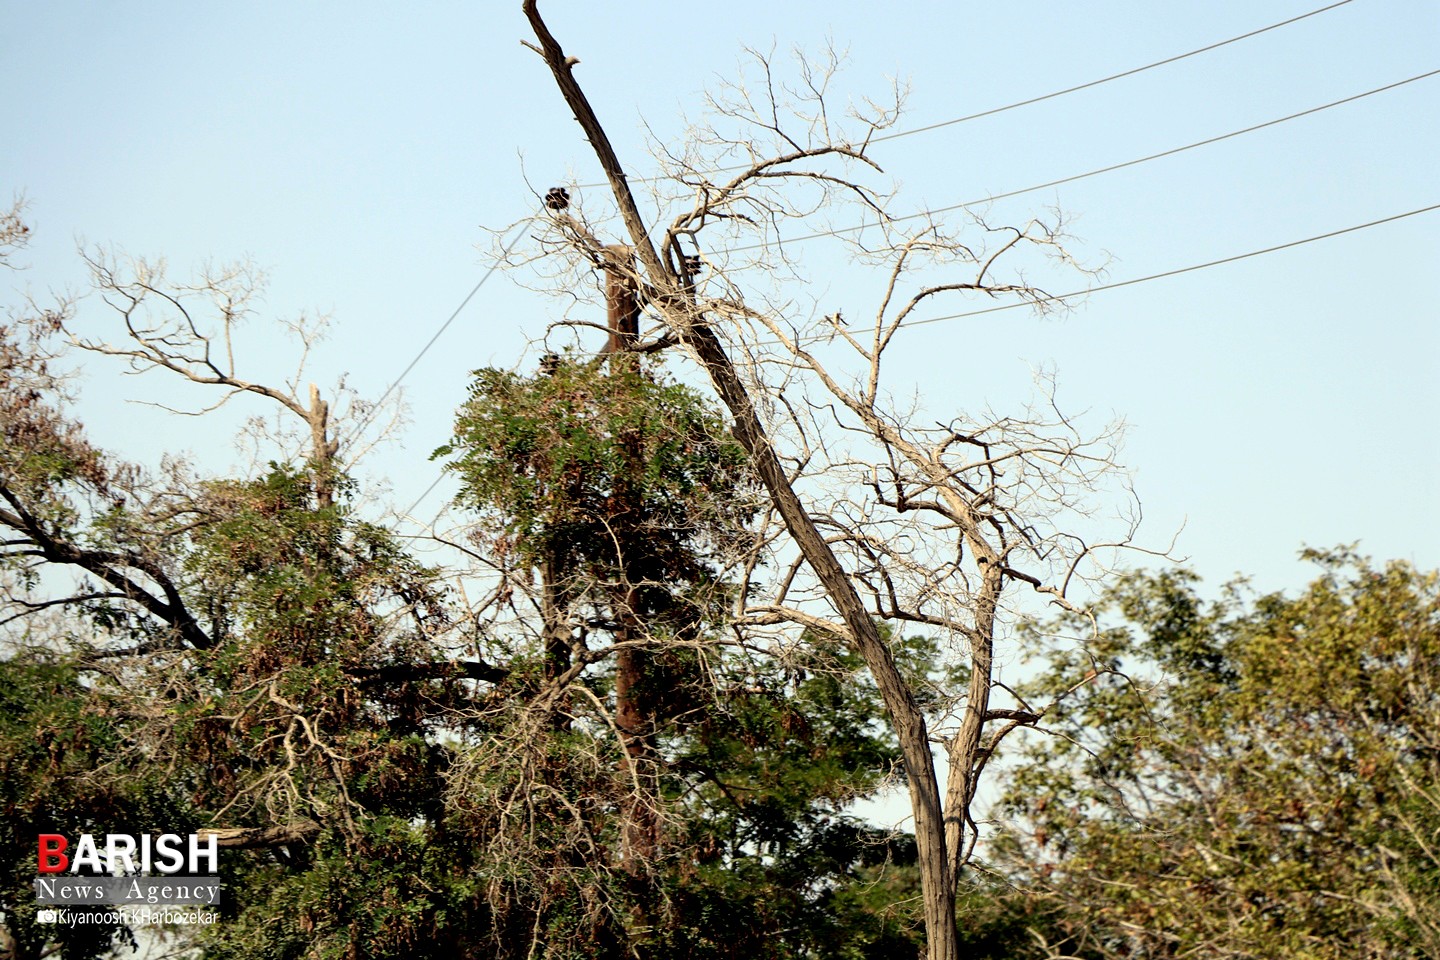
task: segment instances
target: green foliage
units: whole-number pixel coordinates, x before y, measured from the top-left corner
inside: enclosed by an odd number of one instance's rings
[[[706,710],[674,730],[670,749],[670,789],[684,810],[685,834],[667,883],[676,903],[674,928],[661,943],[671,950],[695,956],[808,956],[828,945],[870,939],[915,945],[914,915],[878,901],[877,889],[917,890],[913,844],[850,818],[842,812],[851,800],[871,794],[900,755],[881,722],[878,698],[868,684],[858,658],[832,643],[803,644],[783,666],[768,658],[732,658],[716,663],[714,701]]]
[[[695,390],[663,379],[634,363],[600,365],[564,360],[553,365],[553,372],[530,377],[493,369],[480,370],[457,417],[455,439],[435,452],[463,479],[461,501],[481,510],[494,526],[498,551],[515,550],[532,562],[554,555],[564,570],[616,567],[616,538],[645,538],[644,557],[627,557],[630,579],[682,584],[704,575],[703,561],[723,551],[755,509],[746,458],[740,445],[729,437],[713,408]]]
[[[14,944],[14,957],[40,957],[48,942],[61,947],[65,960],[79,960],[106,955],[113,945],[132,942],[128,930],[114,924],[99,923],[57,927],[36,925],[33,881],[37,871],[37,842],[39,834],[56,833],[73,838],[81,833],[142,832],[156,822],[188,827],[183,800],[156,769],[115,763],[124,729],[113,714],[93,702],[72,665],[47,658],[24,662],[0,659],[0,860],[5,866],[0,878],[0,910]]]
[[[845,805],[874,791],[898,758],[858,659],[835,644],[807,638],[784,661],[717,643],[729,588],[722,577],[731,546],[747,542],[755,497],[746,459],[708,403],[696,391],[664,380],[629,357],[602,364],[560,360],[535,377],[480,370],[449,445],[436,452],[463,478],[461,501],[478,509],[495,553],[539,570],[556,625],[594,647],[598,634],[648,644],[627,682],[630,702],[649,730],[617,737],[607,725],[621,714],[619,668],[601,660],[578,675],[565,718],[546,725],[522,708],[496,719],[497,739],[506,748],[464,774],[449,826],[477,839],[477,874],[486,877],[499,925],[544,931],[538,949],[545,956],[801,957],[827,945],[862,938],[914,945],[913,916],[897,921],[859,892],[880,885],[914,887],[913,870],[891,861],[895,842],[846,818]],[[661,827],[653,863],[617,861],[637,790],[648,790]]]
[[[276,959],[462,955],[505,957],[890,957],[916,953],[919,937],[913,843],[854,822],[846,806],[878,789],[899,758],[860,660],[822,637],[764,650],[734,639],[727,567],[750,540],[757,500],[745,457],[703,395],[636,363],[562,363],[540,378],[482,370],[444,450],[480,523],[473,541],[505,576],[502,585],[540,600],[507,621],[481,625],[392,535],[354,513],[355,485],[328,464],[274,462],[254,476],[194,481],[150,497],[140,475],[90,445],[37,370],[10,371],[3,488],[36,510],[44,529],[25,534],[132,578],[112,591],[79,575],[75,597],[0,658],[0,844],[7,858],[0,909],[21,957],[62,945],[68,957],[100,957],[128,930],[36,926],[31,881],[38,833],[185,832],[204,826],[300,833],[220,855],[226,885],[219,924],[179,933],[207,957]],[[656,848],[644,864],[623,853],[638,797],[655,808]],[[621,668],[606,642],[639,650],[624,681],[647,726],[642,737],[619,731]],[[936,653],[924,639],[894,639],[909,672],[926,674]],[[37,586],[24,555],[8,572]],[[150,607],[133,601],[136,583],[156,593]],[[194,618],[191,633],[178,631],[179,612]]]
[[[1028,825],[1006,839],[1010,860],[1071,914],[1076,941],[1100,956],[1409,957],[1432,956],[1440,943],[1440,711],[1433,691],[1440,685],[1440,579],[1397,562],[1378,569],[1350,552],[1310,553],[1322,573],[1300,596],[1253,596],[1235,584],[1215,603],[1200,601],[1192,575],[1135,575],[1114,589],[1108,601],[1129,623],[1105,633],[1090,650],[1056,657],[1054,677],[1081,676],[1088,656],[1129,675],[1102,673],[1051,721],[1063,736],[1034,741],[1010,781],[1006,807]]]

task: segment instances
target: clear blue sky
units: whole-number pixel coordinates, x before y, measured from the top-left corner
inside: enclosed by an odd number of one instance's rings
[[[517,42],[528,34],[517,3],[34,3],[4,0],[0,44],[9,89],[0,103],[0,193],[24,192],[37,233],[26,272],[2,281],[37,292],[81,284],[76,238],[169,259],[177,276],[196,263],[250,257],[272,274],[264,310],[250,328],[253,362],[264,369],[284,350],[267,318],[319,309],[336,319],[315,371],[322,384],[341,373],[376,398],[483,275],[486,234],[533,209],[531,188],[598,175],[585,143],[539,60]],[[1212,581],[1241,570],[1276,588],[1304,580],[1296,549],[1359,540],[1365,552],[1439,567],[1440,326],[1433,280],[1440,253],[1440,211],[1252,260],[1095,295],[1066,318],[1038,320],[1016,311],[919,327],[898,376],[935,408],[1013,405],[1029,391],[1031,368],[1053,366],[1065,406],[1131,422],[1127,449],[1155,542],[1185,523],[1178,548]],[[734,72],[742,44],[847,48],[846,94],[882,93],[895,75],[912,85],[906,128],[949,119],[1103,77],[1316,9],[1323,0],[1051,3],[776,4],[742,1],[719,8],[677,4],[543,4],[631,172],[648,173],[644,123],[664,141],[678,140],[703,88]],[[1428,0],[1356,0],[1336,9],[1238,44],[1083,92],[880,146],[873,155],[904,187],[900,207],[951,204],[1052,180],[1232,131],[1440,68],[1440,8]],[[1257,249],[1440,203],[1440,76],[1198,150],[1006,201],[994,212],[1012,220],[1056,204],[1075,217],[1082,255],[1111,255],[1114,282]],[[412,420],[398,443],[376,452],[364,467],[390,480],[394,505],[407,506],[435,477],[424,456],[445,438],[470,368],[512,364],[562,306],[496,274],[404,384]],[[105,379],[94,364],[87,418],[102,445],[152,456],[162,440],[209,458],[234,456],[189,420],[156,428],[155,414],[116,402],[152,389],[147,381]],[[829,304],[861,306],[874,289],[862,273],[832,271],[817,252],[816,290]]]

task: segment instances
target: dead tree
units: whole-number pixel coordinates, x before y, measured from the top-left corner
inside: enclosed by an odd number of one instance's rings
[[[921,871],[929,958],[951,960],[957,956],[956,887],[977,835],[971,815],[978,779],[1004,736],[1039,722],[1048,705],[1017,702],[995,678],[996,642],[1019,603],[1006,600],[1020,590],[1066,608],[1100,548],[1130,544],[1133,522],[1111,543],[1099,544],[1064,526],[1115,473],[1116,426],[1087,437],[1048,401],[1021,416],[957,416],[937,423],[886,407],[885,354],[919,309],[950,295],[1011,296],[1044,308],[1051,300],[1033,284],[995,277],[1010,260],[1033,250],[1070,264],[1061,223],[1037,220],[1015,229],[972,220],[978,240],[963,239],[934,217],[907,231],[888,209],[888,197],[843,170],[877,170],[866,148],[873,133],[894,122],[899,106],[878,108],[849,136],[833,125],[825,91],[832,65],[802,63],[797,131],[787,126],[768,58],[758,58],[766,98],[757,103],[740,84],[712,106],[751,133],[727,136],[708,127],[662,158],[676,185],[669,224],[653,234],[603,126],[574,75],[574,65],[530,0],[522,4],[541,56],[593,149],[617,204],[622,234],[634,252],[632,288],[643,291],[646,314],[662,326],[658,342],[677,342],[709,376],[789,538],[795,560],[771,582],[749,584],[735,612],[737,629],[797,625],[842,638],[862,655],[879,688],[903,755]],[[873,221],[855,254],[884,277],[870,320],[851,326],[836,313],[808,326],[782,306],[751,300],[741,281],[741,267],[760,265],[780,274],[791,267],[773,232],[777,223],[850,200]],[[933,631],[962,651],[970,679],[962,690],[926,691],[938,705],[928,716],[917,695],[928,680],[904,676],[879,624]],[[582,265],[595,262],[598,228],[567,218],[547,251]],[[942,792],[932,748],[942,747],[948,775]],[[749,260],[727,252],[727,246],[761,251]],[[702,283],[695,269],[702,261],[713,268]]]

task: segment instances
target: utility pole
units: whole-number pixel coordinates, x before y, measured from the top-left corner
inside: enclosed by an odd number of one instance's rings
[[[640,435],[619,438],[624,446],[626,464],[615,490],[615,507],[610,518],[619,552],[619,577],[611,593],[617,645],[615,684],[616,708],[615,721],[623,739],[628,770],[635,792],[623,808],[622,865],[632,875],[644,874],[659,845],[659,820],[655,804],[658,787],[655,690],[647,689],[646,678],[649,654],[641,648],[624,644],[642,639],[643,629],[639,619],[640,589],[630,576],[632,553],[640,547],[641,532],[637,527],[644,493],[636,487],[645,463]],[[604,354],[613,374],[632,369],[638,358],[633,352],[639,338],[639,306],[633,246],[612,245],[604,247],[608,340]]]
[[[634,247],[616,244],[603,247],[603,260],[606,280],[607,321],[610,336],[604,353],[613,358],[615,354],[630,352],[638,342],[639,326],[639,305],[634,264]]]

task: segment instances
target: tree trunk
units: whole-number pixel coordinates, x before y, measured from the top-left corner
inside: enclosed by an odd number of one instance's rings
[[[851,641],[862,656],[875,679],[898,739],[906,767],[921,876],[929,960],[958,960],[955,914],[955,889],[945,841],[941,802],[925,718],[851,581],[790,484],[745,387],[718,339],[698,312],[681,279],[671,275],[657,256],[612,145],[571,71],[573,66],[539,15],[535,0],[525,0],[523,7],[559,89],[589,139],[606,174],[645,276],[654,291],[651,302],[678,337],[698,356],[735,421],[734,433],[746,450],[788,530],[849,630]]]
[[[755,412],[749,395],[713,332],[706,325],[676,323],[679,335],[700,357],[735,420],[735,435],[750,455],[771,498],[793,538],[851,633],[851,640],[874,677],[902,751],[910,797],[921,876],[929,960],[956,960],[958,955],[954,879],[947,854],[940,796],[925,718],[884,641],[849,578],[794,491]]]

